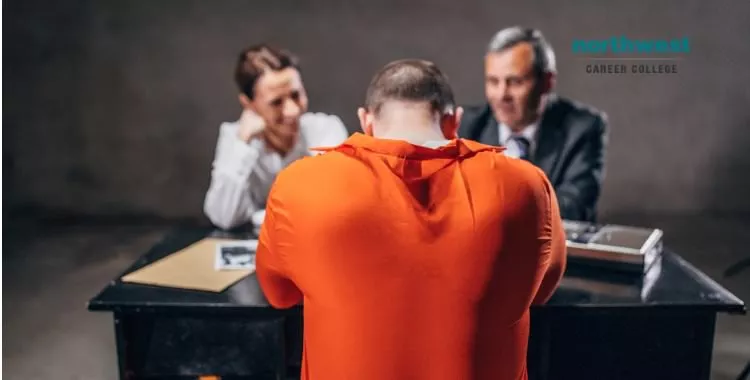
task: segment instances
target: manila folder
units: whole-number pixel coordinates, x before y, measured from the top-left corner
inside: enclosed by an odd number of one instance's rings
[[[215,270],[214,263],[217,244],[223,242],[232,241],[226,239],[206,238],[166,257],[122,277],[122,281],[126,283],[134,283],[167,287],[215,292],[221,292],[238,281],[251,274],[254,270],[231,270],[223,271]]]

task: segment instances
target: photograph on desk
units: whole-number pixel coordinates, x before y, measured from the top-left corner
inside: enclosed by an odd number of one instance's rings
[[[255,255],[258,245],[258,240],[248,240],[246,241],[220,242],[216,244],[215,265],[215,270],[255,270]]]

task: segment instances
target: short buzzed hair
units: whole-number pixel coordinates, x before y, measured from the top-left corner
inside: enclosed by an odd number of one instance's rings
[[[279,71],[290,67],[299,70],[297,57],[286,51],[274,47],[267,44],[259,44],[247,48],[240,52],[235,68],[234,79],[241,93],[245,94],[250,99],[254,99],[255,91],[255,84],[264,72],[269,71]]]
[[[433,63],[429,61],[416,59],[405,59],[392,62],[383,67],[373,78],[368,88],[365,105],[369,111],[377,115],[385,102],[393,100],[399,101],[424,102],[429,104],[432,112],[438,112],[440,115],[454,113],[455,103],[453,92],[448,82],[447,76]]]
[[[494,35],[487,47],[487,53],[496,53],[504,51],[525,42],[530,44],[534,53],[533,64],[534,69],[537,75],[545,73],[556,73],[556,59],[553,49],[540,30],[518,26],[502,29]]]

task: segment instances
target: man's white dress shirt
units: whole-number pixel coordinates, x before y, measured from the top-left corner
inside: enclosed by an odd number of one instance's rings
[[[536,143],[537,124],[532,124],[526,127],[520,133],[515,133],[507,126],[501,123],[498,124],[499,131],[499,143],[506,148],[505,154],[512,157],[519,158],[523,152],[523,147],[519,146],[518,142],[512,139],[514,137],[522,137],[527,139],[530,145],[528,155],[530,156],[535,151]]]

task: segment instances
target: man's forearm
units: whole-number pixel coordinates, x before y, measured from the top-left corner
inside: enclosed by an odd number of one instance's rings
[[[604,116],[597,118],[587,127],[587,131],[580,143],[580,147],[575,155],[571,158],[563,177],[555,186],[555,191],[559,201],[562,218],[571,220],[594,221],[596,216],[596,208],[599,197],[604,176],[605,152],[607,141],[607,124]]]
[[[266,217],[261,228],[256,255],[256,272],[259,283],[264,294],[271,305],[277,308],[288,308],[300,303],[303,298],[301,291],[291,279],[291,275],[285,257],[285,253],[294,252],[293,243],[278,233],[280,225],[288,222],[284,219],[278,220],[278,211],[284,209],[275,194],[270,194],[268,204],[266,208]],[[286,231],[291,230],[286,224],[279,230]]]
[[[564,183],[556,188],[555,192],[559,205],[561,218],[567,220],[591,221],[595,220],[598,199],[600,194],[601,184],[598,179],[597,170],[592,169],[584,178],[574,182]]]
[[[537,294],[533,301],[534,304],[545,304],[551,297],[562,279],[567,264],[565,234],[562,224],[561,211],[561,200],[551,191],[549,197],[550,212],[549,216],[550,240],[547,253],[549,258],[547,269],[543,277]]]
[[[560,212],[562,219],[569,220],[580,220],[582,221],[587,219],[587,215],[588,213],[585,207],[582,207],[578,201],[572,196],[568,196],[564,194],[559,195]]]

